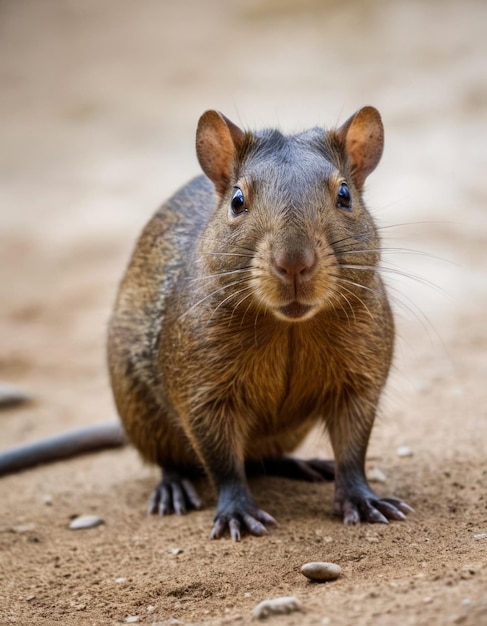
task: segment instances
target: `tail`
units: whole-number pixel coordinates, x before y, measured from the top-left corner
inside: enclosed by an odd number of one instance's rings
[[[123,446],[127,444],[127,439],[119,422],[105,423],[71,430],[64,433],[12,448],[0,452],[0,476],[24,470],[40,464],[51,462],[98,450]]]

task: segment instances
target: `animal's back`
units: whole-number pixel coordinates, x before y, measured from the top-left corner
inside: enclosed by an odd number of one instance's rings
[[[199,176],[183,187],[155,213],[144,229],[137,242],[126,272],[120,286],[109,328],[108,339],[108,363],[113,392],[118,411],[128,436],[146,460],[154,463],[171,462],[169,451],[173,454],[175,463],[187,464],[190,447],[175,415],[164,397],[164,384],[158,370],[158,354],[160,335],[164,330],[167,308],[171,306],[170,296],[184,269],[195,254],[194,244],[205,223],[203,217],[214,209],[214,188],[206,176]],[[164,460],[160,457],[164,449]]]

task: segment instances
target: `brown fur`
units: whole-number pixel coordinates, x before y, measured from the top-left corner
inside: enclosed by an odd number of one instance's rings
[[[380,394],[387,377],[393,352],[394,328],[386,293],[377,270],[379,242],[375,225],[362,200],[361,191],[366,175],[375,168],[382,152],[383,132],[378,112],[366,106],[336,131],[314,129],[288,138],[273,130],[246,134],[214,110],[202,115],[197,133],[197,154],[206,176],[194,179],[158,210],[141,235],[120,288],[109,331],[108,356],[113,393],[127,435],[146,460],[167,469],[190,472],[202,465],[220,492],[233,476],[245,489],[244,461],[279,457],[294,450],[317,421],[325,424],[336,456],[337,506],[346,517],[347,505],[341,492],[351,491],[350,483],[362,478],[365,453]],[[336,208],[339,184],[346,179],[352,196],[353,211]],[[248,211],[234,217],[229,209],[235,185],[242,189]]]

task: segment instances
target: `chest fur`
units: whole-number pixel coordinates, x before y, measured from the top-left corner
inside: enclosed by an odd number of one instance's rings
[[[262,432],[291,429],[301,420],[313,420],[327,411],[330,403],[335,404],[344,389],[362,385],[378,385],[376,364],[380,358],[380,341],[370,341],[370,318],[367,333],[361,333],[359,328],[350,328],[343,332],[344,326],[322,322],[297,324],[255,323],[245,326],[241,324],[207,326],[204,333],[189,336],[179,335],[164,359],[169,394],[178,413],[190,415],[196,407],[225,419],[232,415],[246,423],[253,424]],[[179,364],[178,354],[182,353],[178,344],[180,336],[186,357]]]

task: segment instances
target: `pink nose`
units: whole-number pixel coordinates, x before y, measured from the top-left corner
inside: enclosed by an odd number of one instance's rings
[[[310,278],[313,272],[315,264],[315,256],[312,250],[306,249],[298,252],[285,250],[275,252],[274,257],[274,262],[276,273],[285,280],[290,281],[302,282]]]

